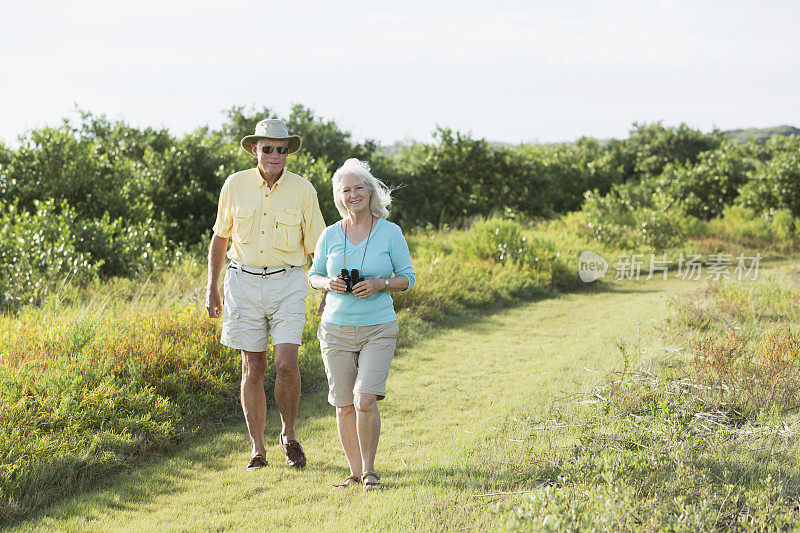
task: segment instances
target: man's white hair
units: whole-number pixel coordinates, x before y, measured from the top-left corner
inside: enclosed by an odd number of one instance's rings
[[[387,208],[391,203],[391,189],[371,173],[369,164],[356,158],[349,158],[332,176],[334,203],[343,220],[349,218],[349,213],[342,199],[342,178],[351,175],[359,177],[368,188],[370,193],[369,211],[378,218],[388,218],[389,212]]]

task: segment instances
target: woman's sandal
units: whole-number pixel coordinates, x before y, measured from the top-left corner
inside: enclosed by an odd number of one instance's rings
[[[363,491],[376,490],[383,488],[380,478],[375,472],[366,472],[362,475]],[[370,481],[366,478],[369,476],[375,479],[374,481]]]
[[[345,479],[343,483],[337,484],[333,484],[334,490],[339,490],[348,488],[351,486],[362,482],[361,478],[355,475],[350,475]]]

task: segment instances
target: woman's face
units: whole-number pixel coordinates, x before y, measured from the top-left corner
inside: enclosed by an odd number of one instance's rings
[[[362,178],[356,175],[350,174],[341,178],[341,199],[347,210],[353,215],[362,213],[364,211],[368,212],[369,208],[370,192],[368,186],[363,182]]]

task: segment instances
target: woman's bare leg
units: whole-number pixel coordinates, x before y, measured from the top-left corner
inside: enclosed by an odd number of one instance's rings
[[[360,480],[362,473],[362,456],[359,443],[359,437],[357,431],[356,410],[353,404],[348,406],[337,407],[337,427],[342,445],[344,450],[351,474],[358,477]]]
[[[380,432],[381,424],[379,411],[377,405],[377,396],[372,394],[360,393],[355,395],[356,424],[361,456],[361,465],[364,472],[374,472],[374,463],[377,450]]]

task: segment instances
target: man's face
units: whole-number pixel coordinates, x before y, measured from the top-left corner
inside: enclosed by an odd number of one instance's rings
[[[260,141],[253,147],[254,153],[258,159],[258,165],[262,172],[269,174],[279,174],[284,168],[286,160],[287,154],[280,154],[278,148],[284,148],[288,147],[288,141],[284,140],[274,140],[266,139]]]

